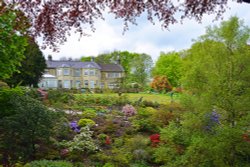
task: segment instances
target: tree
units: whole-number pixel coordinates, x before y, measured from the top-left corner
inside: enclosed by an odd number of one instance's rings
[[[162,92],[160,91],[164,91],[167,92],[172,90],[172,87],[166,76],[155,76],[153,80],[150,85],[152,88],[156,90]]]
[[[250,63],[249,65],[250,57],[250,50],[247,41],[250,36],[250,29],[242,24],[244,23],[236,17],[233,17],[228,21],[221,23],[220,27],[207,28],[207,34],[201,37],[192,47],[188,52],[186,66],[186,73],[183,80],[184,87],[188,89],[199,97],[203,98],[210,107],[215,106],[225,111],[226,113],[227,121],[233,126],[248,110],[249,106],[247,102],[250,98],[248,90],[250,85],[248,81],[249,77]]]
[[[19,17],[18,19],[17,15],[21,15],[20,12],[11,10],[7,8],[5,9],[0,8],[0,30],[1,28],[0,35],[0,53],[1,57],[0,62],[0,80],[2,80],[11,77],[12,74],[17,71],[17,67],[20,66],[20,62],[24,57],[24,55],[25,47],[27,43],[26,38],[22,35],[26,29],[27,27],[22,26],[27,22],[25,22],[19,25],[18,20],[19,22]]]
[[[1,7],[6,6],[11,7],[13,6],[21,10],[28,16],[33,28],[29,31],[35,36],[43,36],[44,41],[54,48],[56,43],[58,43],[66,41],[66,34],[73,28],[82,35],[86,35],[83,30],[85,26],[81,24],[88,24],[94,31],[94,24],[96,19],[103,18],[103,13],[107,11],[115,15],[115,18],[120,18],[124,20],[125,29],[128,29],[128,23],[136,24],[136,19],[144,13],[146,13],[148,20],[153,23],[155,19],[159,20],[164,28],[167,28],[169,24],[173,24],[180,20],[187,18],[194,18],[199,21],[201,21],[204,14],[216,13],[217,18],[222,16],[222,14],[226,9],[228,0],[221,1],[219,0],[212,1],[202,0],[187,0],[183,2],[177,2],[173,0],[165,1],[159,0],[149,1],[137,1],[133,0],[123,1],[103,0],[93,1],[95,0],[85,1],[72,1],[62,0],[56,1],[50,0],[44,1],[36,0],[31,2],[27,0],[21,1],[7,1],[7,0],[1,3]],[[241,0],[236,2],[242,2]],[[178,15],[175,13],[179,12]]]
[[[91,56],[83,57],[85,56],[81,57],[80,61],[85,62],[90,62],[91,60]]]
[[[237,17],[233,17],[228,21],[223,22],[218,26],[208,28],[206,34],[199,38],[186,53],[184,65],[185,73],[182,81],[184,89],[189,93],[182,102],[187,111],[183,115],[179,124],[172,122],[171,126],[162,131],[161,138],[169,143],[157,151],[156,156],[160,162],[168,163],[171,166],[248,166],[249,162],[249,152],[250,154],[249,144],[242,136],[248,132],[250,119],[249,108],[250,93],[249,91],[250,85],[249,81],[250,73],[250,50],[247,41],[250,36],[250,29],[243,24]],[[168,158],[164,158],[164,149],[166,153],[173,153]],[[176,148],[181,148],[181,152]]]
[[[52,116],[52,112],[47,109],[41,102],[24,95],[19,96],[14,94],[7,103],[10,105],[10,110],[12,110],[12,115],[6,115],[0,119],[0,130],[1,134],[0,139],[0,150],[2,154],[2,161],[5,166],[12,165],[19,161],[26,162],[29,160],[34,160],[39,147],[48,142],[50,135],[51,137],[52,122],[53,118]]]
[[[172,86],[177,87],[175,86],[180,86],[180,79],[182,75],[182,59],[180,58],[180,54],[175,52],[171,52],[169,53],[161,53],[152,71],[152,75],[155,76],[163,76],[167,77]]]
[[[146,54],[133,53],[126,51],[113,51],[115,52],[101,54],[99,55],[95,58],[95,62],[100,63],[108,64],[111,63],[119,63],[124,69],[125,74],[125,78],[123,79],[121,84],[124,85],[130,84],[135,82],[141,85],[141,86],[145,86],[149,77],[153,62],[151,56],[150,56]]]
[[[146,54],[136,54],[134,58],[132,59],[131,64],[132,68],[131,69],[131,73],[130,80],[131,82],[135,82],[141,85],[141,86],[145,86],[148,82],[148,80],[150,76],[151,71],[153,63],[152,57]]]
[[[12,86],[21,85],[25,86],[29,85],[28,86],[34,85],[32,86],[37,87],[38,84],[40,79],[41,78],[45,68],[46,68],[46,64],[45,59],[39,47],[34,41],[35,40],[30,39],[29,42],[28,46],[26,46],[26,49],[24,53],[25,57],[21,62],[21,66],[17,68],[18,72],[15,72],[12,76],[12,77],[6,80],[7,83]]]

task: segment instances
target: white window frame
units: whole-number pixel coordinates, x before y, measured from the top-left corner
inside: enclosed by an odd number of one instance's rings
[[[87,88],[88,88],[89,85],[89,81],[88,80],[84,80],[84,87]]]
[[[70,69],[66,68],[64,68],[63,71],[63,75],[65,76],[69,76],[70,74]]]
[[[84,75],[87,76],[89,75],[89,70],[84,70]]]
[[[63,88],[66,88],[70,89],[71,88],[71,84],[70,86],[71,83],[70,80],[63,80]]]
[[[95,70],[89,70],[89,76],[95,76]]]
[[[62,76],[62,69],[57,69],[57,76]]]
[[[90,80],[89,84],[90,86],[90,88],[95,88],[95,81],[94,80]]]
[[[80,77],[81,75],[81,69],[79,68],[77,68],[73,71],[75,72],[74,75],[76,77]]]
[[[80,88],[81,86],[81,81],[80,80],[76,80],[75,82],[75,86],[76,88]]]

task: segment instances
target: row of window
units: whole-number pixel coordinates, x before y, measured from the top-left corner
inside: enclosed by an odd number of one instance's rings
[[[56,79],[51,79],[49,80],[45,80],[40,83],[41,88],[42,87],[51,88],[57,88],[55,87],[63,88],[67,88],[69,89],[74,87],[75,88],[82,88],[80,87],[89,88],[95,88],[100,86],[100,88],[104,88],[104,83],[101,82],[99,86],[98,85],[98,81],[90,80],[84,80],[82,84],[80,80],[76,80],[74,83],[72,80],[58,80],[58,83]],[[112,89],[117,87],[118,86],[117,83],[108,83],[108,88]]]
[[[57,75],[60,76],[65,75],[63,76],[68,76],[72,75],[70,73],[70,69],[66,68],[62,69],[57,69]],[[84,70],[84,75],[87,76],[96,76],[97,74],[96,70]],[[74,76],[76,77],[80,77],[81,75],[81,69],[75,69],[74,72]]]
[[[90,80],[91,81],[85,80],[84,81],[83,86],[81,82],[82,81],[77,80],[75,81],[75,85],[72,80],[62,80],[64,81],[59,80],[58,82],[58,86],[61,87],[66,88],[70,88],[74,87],[78,88],[82,87],[89,88],[95,88],[98,83],[98,81]]]

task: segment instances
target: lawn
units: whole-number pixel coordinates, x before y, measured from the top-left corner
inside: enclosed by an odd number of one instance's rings
[[[127,96],[129,100],[134,101],[138,101],[142,96],[142,100],[150,101],[159,103],[160,104],[166,104],[170,103],[171,99],[169,94],[156,94],[140,93],[125,93],[122,95],[126,95]],[[118,94],[116,93],[108,93],[104,94],[92,94],[90,95],[97,96],[117,96],[118,98]],[[178,95],[175,95],[174,98],[174,100],[178,100]]]

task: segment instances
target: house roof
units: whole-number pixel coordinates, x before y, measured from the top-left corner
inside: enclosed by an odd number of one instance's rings
[[[97,63],[93,62],[88,62],[72,61],[48,61],[50,60],[46,61],[47,67],[48,68],[57,68],[64,67],[79,68],[84,68],[101,69],[101,68]]]
[[[122,66],[118,64],[97,64],[101,67],[101,71],[108,72],[124,72],[124,70]]]

